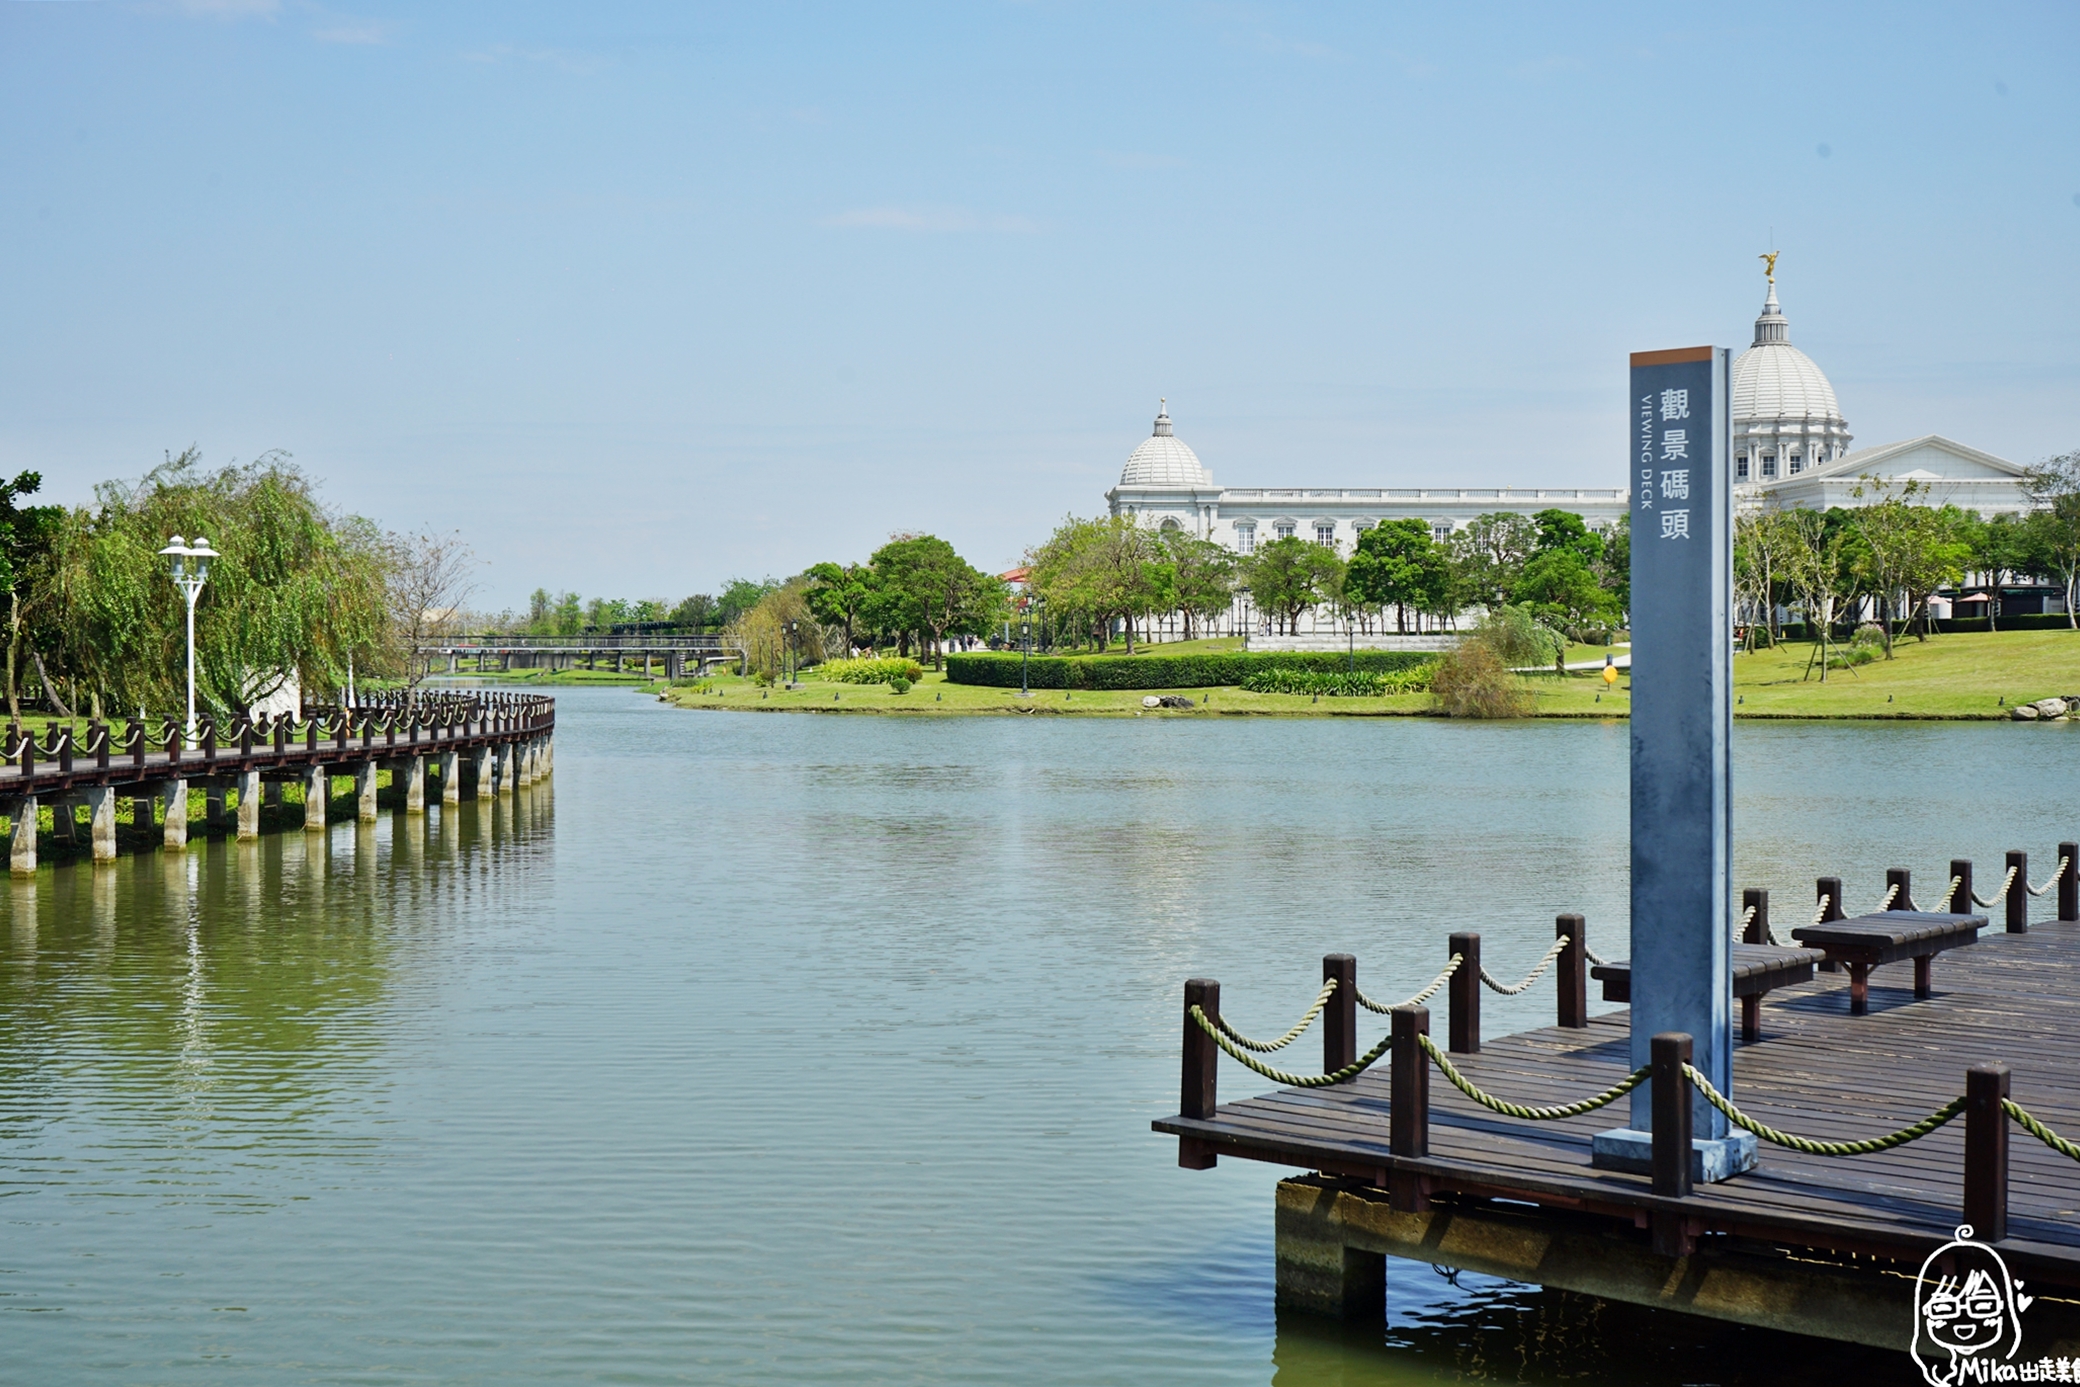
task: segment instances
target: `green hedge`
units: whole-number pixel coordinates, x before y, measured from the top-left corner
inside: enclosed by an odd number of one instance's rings
[[[1353,657],[1345,653],[1232,652],[1171,655],[1036,657],[1030,660],[1027,683],[1033,688],[1107,690],[1226,687],[1239,685],[1254,672],[1273,669],[1342,673],[1350,671]],[[948,682],[995,687],[1020,686],[1020,655],[996,653],[948,654],[945,671]],[[1426,666],[1440,658],[1434,652],[1358,651],[1354,656],[1356,671],[1377,675],[1397,674]]]
[[[1390,674],[1339,671],[1331,672],[1275,667],[1253,671],[1241,681],[1240,688],[1248,692],[1337,697],[1376,697],[1386,694],[1428,691],[1436,666],[1430,664]]]
[[[901,679],[913,684],[922,679],[923,667],[915,660],[897,657],[828,660],[815,668],[816,677],[821,680],[859,684],[876,684]]]
[[[2065,613],[2011,615],[1998,619],[1998,633],[2072,629]],[[1935,633],[1942,634],[1984,633],[1989,632],[1989,620],[1982,618],[1939,619],[1931,623]],[[1814,638],[1807,627],[1799,623],[1785,623],[1782,638],[1786,642],[1810,641]],[[1912,627],[1895,631],[1895,641],[1902,635],[1912,636]]]

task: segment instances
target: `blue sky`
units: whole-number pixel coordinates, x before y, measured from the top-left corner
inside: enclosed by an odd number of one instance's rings
[[[1772,233],[1793,338],[1829,372],[1859,445],[1939,432],[2022,462],[2080,446],[2080,10],[2070,5],[1876,6],[678,5],[6,2],[0,20],[0,469],[34,468],[69,502],[193,442],[214,463],[287,448],[342,505],[392,525],[461,528],[483,558],[479,605],[521,604],[534,586],[664,598],[867,553],[896,529],[941,533],[982,567],[1007,567],[1064,513],[1094,513],[1162,397],[1218,481],[1238,486],[1622,485],[1628,350],[1749,339]]]

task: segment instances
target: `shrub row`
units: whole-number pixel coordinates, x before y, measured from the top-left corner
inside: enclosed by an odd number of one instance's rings
[[[1998,633],[2070,629],[2069,618],[2063,613],[2009,615],[1999,618]],[[1939,634],[1986,633],[1990,630],[1986,617],[1933,620],[1932,629]],[[1813,639],[1813,634],[1805,625],[1798,623],[1785,623],[1782,638],[1786,642],[1809,641]],[[1897,628],[1894,639],[1902,635],[1913,635],[1912,628]]]
[[[1261,669],[1250,674],[1240,682],[1240,688],[1250,692],[1341,697],[1374,697],[1392,693],[1422,692],[1429,688],[1436,664],[1432,662],[1419,667],[1386,674],[1342,671],[1330,672],[1284,668]]]
[[[913,684],[922,678],[923,668],[917,661],[905,658],[888,657],[880,658],[842,659],[826,661],[814,669],[818,679],[855,684],[879,684],[901,679]]]
[[[1277,669],[1330,673],[1349,672],[1354,657],[1343,653],[1231,652],[1170,655],[1037,657],[1030,660],[1027,683],[1033,688],[1113,690],[1239,686],[1254,672]],[[946,656],[948,682],[995,687],[1019,687],[1021,657],[1015,654],[975,653]],[[1378,675],[1398,674],[1435,665],[1436,655],[1424,652],[1358,651],[1354,656],[1356,671]]]

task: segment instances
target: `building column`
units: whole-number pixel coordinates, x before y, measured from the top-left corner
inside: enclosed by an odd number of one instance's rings
[[[415,755],[408,758],[406,769],[406,813],[413,815],[423,815],[425,811],[426,758],[422,755]]]
[[[441,800],[444,806],[460,804],[460,755],[451,749],[439,754],[439,775],[441,787]]]
[[[377,763],[373,761],[359,763],[354,769],[355,789],[357,800],[357,821],[371,823],[377,821]]]
[[[167,851],[184,852],[187,844],[188,828],[188,788],[186,779],[173,779],[162,783],[160,794],[164,811],[163,844]]]
[[[304,785],[305,831],[322,833],[327,827],[330,790],[330,768],[318,765],[307,768]]]
[[[31,795],[15,801],[12,809],[10,842],[11,852],[11,875],[15,877],[33,877],[37,869],[37,838],[39,819],[39,806],[37,797]]]
[[[260,772],[256,769],[246,769],[239,772],[239,782],[237,816],[237,837],[241,840],[258,839],[260,830],[260,811],[262,799]]]
[[[86,789],[85,796],[90,812],[90,826],[92,858],[95,863],[113,862],[117,857],[115,828],[116,810],[116,797],[114,789],[108,786],[93,786]]]

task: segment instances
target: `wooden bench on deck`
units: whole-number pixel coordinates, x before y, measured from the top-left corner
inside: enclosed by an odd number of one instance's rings
[[[1987,916],[1888,909],[1882,912],[1792,929],[1792,937],[1825,953],[1828,962],[1845,966],[1850,974],[1850,1014],[1863,1015],[1868,1013],[1868,974],[1873,967],[1910,958],[1914,961],[1914,996],[1924,1000],[1932,995],[1931,973],[1933,957],[1943,950],[1976,943],[1979,930],[1988,927]]]
[[[1761,997],[1774,988],[1812,981],[1816,966],[1827,956],[1817,948],[1738,943],[1732,945],[1733,995],[1742,1002],[1742,1042],[1753,1043],[1760,1039],[1759,1004]],[[1590,976],[1603,983],[1603,999],[1608,1002],[1630,1003],[1630,961],[1621,960],[1591,967]]]

